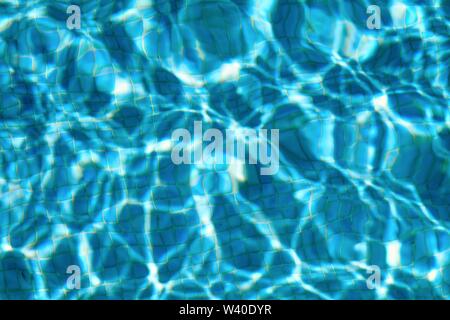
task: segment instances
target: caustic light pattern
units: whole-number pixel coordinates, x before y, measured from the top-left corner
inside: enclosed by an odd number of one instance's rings
[[[450,0],[419,1],[219,0],[132,1],[90,0],[82,1],[0,0],[0,298],[5,299],[219,299],[448,299],[450,295],[450,91]],[[279,169],[274,175],[260,175],[261,165],[234,161],[225,165],[173,164],[171,132],[182,127],[192,132],[194,121],[221,131],[236,128],[279,130]],[[379,6],[380,28],[368,28],[368,6]],[[80,7],[80,27],[68,28],[68,6]],[[374,265],[380,270],[378,285],[367,284]],[[79,270],[80,282],[76,282],[70,270]]]

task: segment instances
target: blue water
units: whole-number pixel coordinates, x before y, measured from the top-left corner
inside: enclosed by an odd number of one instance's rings
[[[88,0],[84,1],[0,0],[0,299],[448,299],[450,295],[450,1],[296,1],[218,0],[134,1]],[[179,127],[191,130],[195,120],[223,131],[228,128],[280,129],[280,167],[276,175],[260,175],[260,166],[242,163],[227,166],[175,165],[171,159],[171,133]],[[81,28],[68,30],[66,8],[72,3],[81,7]],[[381,7],[381,29],[368,29],[366,8],[372,4]],[[80,288],[69,286],[67,267],[76,265],[80,272]],[[366,284],[374,267],[379,268],[380,282],[372,289]]]

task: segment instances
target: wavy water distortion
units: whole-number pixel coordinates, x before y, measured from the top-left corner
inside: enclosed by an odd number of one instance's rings
[[[450,295],[450,72],[450,0],[419,1],[219,0],[130,1],[92,0],[80,1],[0,0],[0,299],[381,299],[448,299]],[[279,170],[274,175],[260,175],[261,165],[236,161],[223,165],[173,164],[171,132],[181,127],[192,131],[195,120],[224,132],[229,128],[279,129]],[[72,4],[80,7],[81,28],[67,28],[67,7]],[[381,13],[381,29],[367,28],[369,5],[378,5]],[[79,288],[68,285],[73,270],[80,270]],[[380,282],[369,287],[367,278],[379,269]]]

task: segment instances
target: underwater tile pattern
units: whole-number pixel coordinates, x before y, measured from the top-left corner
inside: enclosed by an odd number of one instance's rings
[[[77,0],[1,0],[0,9],[0,299],[449,299],[450,293],[450,1],[277,0],[177,0],[171,1]],[[279,129],[280,170],[275,175],[261,176],[258,165],[240,164],[228,166],[175,165],[171,160],[171,133],[178,128],[191,129],[195,120],[222,131],[230,127]],[[368,5],[380,6],[381,29],[368,29]],[[80,6],[81,28],[69,29],[67,23],[69,5]],[[67,286],[68,266],[78,266],[81,279],[79,290]],[[371,290],[366,283],[373,265],[380,269],[380,284]]]

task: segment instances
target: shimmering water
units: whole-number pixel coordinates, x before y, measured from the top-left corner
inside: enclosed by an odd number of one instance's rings
[[[73,1],[1,0],[0,9],[0,298],[46,299],[103,298],[152,299],[189,298],[260,299],[448,299],[450,295],[450,91],[450,1],[302,1],[212,0],[141,1],[99,0]],[[192,129],[194,120],[223,131],[229,128],[280,129],[280,169],[274,176],[260,176],[260,166],[238,162],[223,166],[175,165],[171,160],[171,133],[178,128]],[[81,29],[68,30],[66,9],[71,3],[81,7]],[[372,4],[381,7],[381,29],[367,28],[367,7]],[[69,266],[80,267],[80,289],[72,289],[67,283]],[[375,265],[380,269],[380,284],[371,290],[366,281]]]

